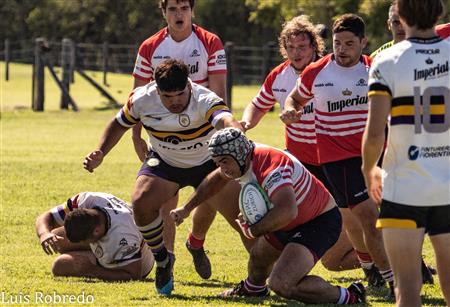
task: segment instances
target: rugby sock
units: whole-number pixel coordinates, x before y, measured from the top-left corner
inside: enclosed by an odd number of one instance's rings
[[[357,254],[357,256],[362,268],[365,269],[370,269],[373,267],[374,263],[369,253],[363,252],[362,252],[355,250]]]
[[[386,270],[382,271],[380,269],[380,274],[381,274],[384,280],[390,284],[393,283],[394,279],[394,277],[393,273],[391,269]]]
[[[193,235],[191,231],[190,231],[187,239],[189,246],[194,249],[198,249],[203,247],[205,240],[206,239],[198,239]]]
[[[341,305],[354,304],[358,302],[358,298],[346,288],[338,286],[337,287],[339,288],[340,292],[340,296],[336,304]]]
[[[164,245],[163,236],[163,222],[161,216],[159,216],[149,224],[142,226],[138,226],[139,231],[140,231],[144,238],[144,240],[150,248],[154,256],[158,268],[159,267],[165,267],[169,260],[168,256],[168,252]]]
[[[256,293],[263,292],[267,291],[267,285],[259,286],[255,285],[250,282],[248,278],[247,277],[244,281],[244,285],[245,289],[248,293]]]
[[[339,288],[340,292],[340,296],[336,304],[341,305],[348,304],[352,295],[347,289],[343,287],[337,286]]]

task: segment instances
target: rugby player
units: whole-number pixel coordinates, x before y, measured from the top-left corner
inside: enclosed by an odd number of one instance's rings
[[[368,197],[367,191],[361,171],[361,139],[367,117],[367,83],[370,60],[368,56],[362,55],[362,51],[366,44],[364,21],[358,16],[353,14],[346,14],[339,17],[333,24],[333,47],[334,53],[328,55],[316,62],[308,65],[302,72],[298,85],[290,94],[285,102],[285,107],[280,117],[285,124],[290,125],[300,120],[305,107],[310,100],[314,99],[316,118],[316,130],[319,158],[326,176],[333,190],[333,194],[342,213],[344,227],[361,260],[361,266],[373,276],[375,281],[370,283],[377,285],[377,271],[379,270],[385,281],[389,282],[392,291],[393,276],[384,249],[380,230],[375,229],[375,224],[378,217],[378,209],[375,203]],[[360,223],[351,223],[355,219]],[[362,253],[366,249],[370,253]]]
[[[36,232],[43,249],[47,254],[60,253],[53,263],[52,271],[55,276],[71,276],[96,278],[111,281],[143,280],[150,272],[154,263],[153,255],[145,243],[141,234],[134,223],[132,211],[126,202],[110,194],[95,192],[82,192],[68,199],[66,203],[57,206],[39,216],[36,221]]]
[[[207,151],[208,140],[215,131],[228,126],[241,127],[221,98],[203,86],[193,83],[188,77],[188,66],[178,60],[168,59],[159,65],[155,71],[155,81],[134,90],[130,95],[128,101],[107,127],[96,150],[86,156],[84,162],[85,169],[91,172],[101,164],[104,158],[128,129],[139,122],[144,126],[150,138],[151,150],[140,170],[137,177],[132,197],[132,201],[135,221],[145,240],[151,249],[157,264],[155,284],[159,294],[170,295],[173,288],[173,267],[175,256],[166,249],[163,238],[164,225],[160,213],[161,207],[181,189],[186,186],[196,187],[206,175],[216,168]],[[215,201],[225,201],[234,194],[225,190],[223,195],[219,195]]]
[[[363,172],[370,195],[376,202],[381,203],[381,210],[377,225],[382,231],[387,253],[394,272],[396,301],[396,306],[421,306],[420,290],[422,285],[421,270],[421,253],[425,231],[429,235],[435,252],[439,279],[446,303],[450,305],[450,155],[448,149],[450,145],[450,87],[450,82],[448,69],[450,54],[450,42],[437,36],[434,26],[443,11],[443,3],[439,0],[425,0],[421,1],[397,0],[398,11],[407,39],[378,54],[370,73],[369,86],[369,118],[363,139]],[[383,160],[384,178],[381,170],[376,164],[383,149],[384,137],[384,128],[387,122],[390,127],[390,134],[387,150]]]
[[[193,23],[195,0],[159,0],[159,5],[167,26],[144,41],[139,49],[133,73],[134,81],[134,88],[144,85],[154,80],[154,72],[157,66],[165,60],[171,58],[182,60],[189,67],[189,76],[194,83],[207,87],[214,92],[227,104],[226,89],[226,59],[223,45],[218,36]],[[208,258],[204,251],[203,246],[205,239],[203,235],[209,228],[215,217],[216,212],[208,207],[201,206],[194,212],[192,229],[189,233],[186,245],[193,257],[196,271],[201,277],[206,279],[211,276],[211,266]],[[175,226],[168,215],[171,209],[176,208],[178,199],[178,193],[162,208],[162,215],[164,223],[164,240],[168,250],[173,251],[175,236]],[[142,125],[138,123],[132,128],[132,138],[136,153],[143,163],[149,151],[147,143],[141,136]]]
[[[173,210],[170,214],[178,226],[195,207],[222,189],[229,181],[238,180],[242,185],[253,181],[263,188],[273,206],[257,223],[250,225],[241,217],[237,221],[248,238],[257,238],[250,252],[248,267],[248,277],[235,287],[220,294],[224,298],[239,296],[267,296],[269,288],[282,297],[309,303],[327,303],[350,304],[365,302],[365,289],[361,283],[354,283],[347,288],[332,285],[317,275],[308,275],[316,263],[330,247],[336,243],[341,232],[342,221],[340,213],[332,196],[320,182],[290,153],[266,145],[254,144],[239,130],[234,128],[226,128],[215,133],[209,143],[209,150],[213,160],[219,167],[205,179],[183,207]]]

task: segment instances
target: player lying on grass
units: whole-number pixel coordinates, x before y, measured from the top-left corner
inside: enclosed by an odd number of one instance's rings
[[[248,277],[235,287],[222,293],[221,297],[240,296],[267,296],[268,287],[280,296],[309,303],[328,303],[351,304],[365,301],[365,289],[361,283],[354,283],[348,288],[334,286],[318,276],[308,275],[316,263],[327,250],[334,245],[340,235],[342,223],[341,216],[334,200],[322,183],[309,173],[297,159],[289,153],[264,145],[254,145],[239,129],[227,128],[214,133],[209,143],[209,151],[218,168],[206,177],[189,200],[186,205],[171,212],[171,216],[179,226],[195,207],[219,191],[231,180],[237,180],[242,184],[254,182],[261,186],[267,194],[273,206],[261,220],[251,226],[240,216],[238,223],[248,238],[256,238],[256,242],[250,252],[248,268]],[[229,206],[239,206],[236,202]]]
[[[95,192],[82,192],[67,200],[67,202],[57,206],[39,216],[36,221],[36,232],[43,249],[47,254],[60,253],[53,264],[52,271],[55,276],[66,276],[89,277],[112,281],[140,280],[145,278],[150,272],[154,263],[154,259],[148,247],[144,242],[142,236],[134,223],[133,214],[129,206],[122,200],[110,194]]]

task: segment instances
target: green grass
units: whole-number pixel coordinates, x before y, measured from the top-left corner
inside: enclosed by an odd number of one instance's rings
[[[55,256],[47,256],[41,249],[34,231],[34,222],[37,215],[81,191],[101,191],[110,192],[129,201],[136,174],[140,164],[133,150],[129,131],[108,156],[101,167],[92,175],[82,169],[83,156],[95,147],[106,124],[114,115],[117,110],[100,110],[104,105],[104,99],[78,78],[72,89],[73,95],[81,110],[77,113],[59,110],[59,94],[51,79],[47,79],[46,112],[35,113],[29,110],[31,95],[30,67],[25,65],[11,65],[11,81],[5,83],[1,64],[1,163],[0,252],[0,291],[8,295],[31,295],[32,303],[36,292],[79,295],[83,293],[95,296],[94,306],[146,306],[253,305],[293,305],[297,302],[281,299],[274,295],[263,301],[256,299],[239,299],[224,301],[214,297],[220,292],[246,277],[247,255],[240,243],[238,236],[219,215],[209,232],[206,244],[213,267],[212,280],[203,281],[195,273],[190,256],[183,245],[190,225],[189,220],[179,228],[176,242],[175,289],[171,298],[163,298],[154,293],[154,271],[145,282],[112,283],[74,278],[53,278],[50,269]],[[248,133],[254,140],[283,148],[284,138],[282,126],[278,120],[276,112],[268,114],[259,127]],[[360,270],[337,273],[328,272],[319,263],[313,272],[336,284],[348,284],[352,281],[363,277]],[[125,100],[132,82],[130,76],[109,74],[110,90],[120,100]],[[258,87],[236,87],[233,92],[233,101],[238,119],[244,107],[257,92]],[[424,286],[424,303],[428,306],[445,305],[438,286]],[[374,306],[389,306],[380,293],[369,292],[369,301]],[[434,265],[430,246],[427,239],[425,252],[426,260]],[[192,190],[184,189],[181,193],[181,201],[185,200]],[[101,73],[95,73],[96,80],[101,80]]]

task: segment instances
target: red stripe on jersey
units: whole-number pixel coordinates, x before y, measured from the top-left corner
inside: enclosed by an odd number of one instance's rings
[[[223,45],[221,41],[218,36],[194,24],[193,26],[193,30],[194,32],[203,44],[209,55],[214,55],[216,51],[222,50],[224,49]]]
[[[334,136],[322,134],[318,134],[317,142],[319,150],[319,156],[321,164],[332,162],[339,161],[355,157],[361,157],[361,144],[363,132],[362,130],[361,132],[354,134],[343,136]]]
[[[315,112],[320,115],[333,117],[345,115],[355,115],[366,114],[369,112],[366,110],[356,110],[346,111],[336,112],[334,113],[321,111],[316,108],[315,107]]]
[[[312,63],[307,66],[306,67],[301,74],[300,85],[298,89],[305,97],[312,97],[312,86],[316,77],[319,73],[325,66],[331,62],[331,53],[315,62]]]
[[[222,69],[220,70],[208,70],[208,75],[221,74],[226,74],[227,71]]]
[[[198,84],[204,83],[208,81],[208,77],[200,80],[191,80],[195,83]]]
[[[435,28],[436,33],[442,38],[446,39],[446,38],[450,36],[450,23],[446,23],[446,24],[437,25]]]
[[[79,208],[78,207],[78,202],[79,194],[77,194],[73,199],[71,204],[72,206],[72,210],[75,209]]]
[[[152,59],[153,54],[156,49],[164,39],[167,36],[168,32],[167,27],[162,29],[144,41],[140,46],[138,52],[138,54],[146,60],[149,64],[150,65],[144,64],[144,65],[149,67],[150,68],[151,67]],[[147,79],[135,74],[133,74],[134,77],[140,79],[140,80],[151,81],[152,79],[153,78]],[[151,71],[146,71],[141,69],[141,71],[148,72],[146,73],[151,73]]]

